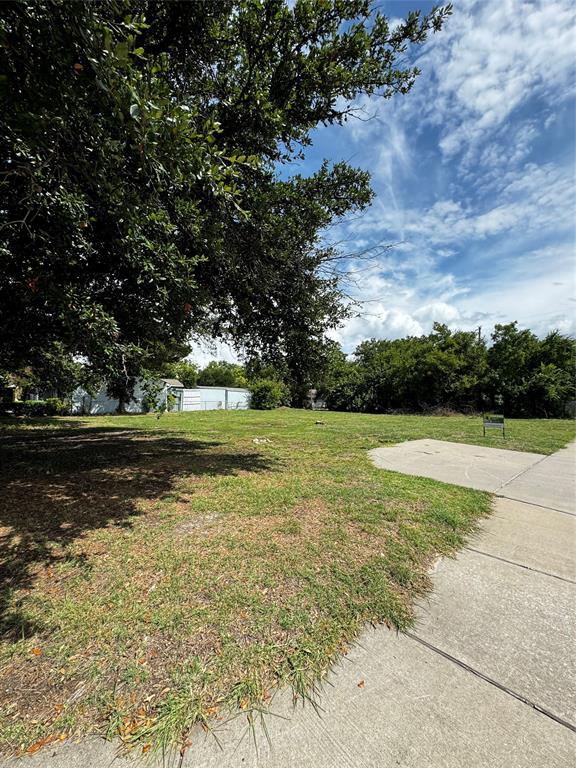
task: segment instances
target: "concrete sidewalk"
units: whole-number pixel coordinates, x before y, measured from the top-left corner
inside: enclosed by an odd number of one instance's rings
[[[546,457],[512,479],[497,491],[498,495],[527,502],[562,511],[576,515],[576,442],[572,444],[554,454]]]
[[[213,737],[197,731],[181,765],[200,768],[384,768],[400,766],[407,768],[567,768],[576,758],[575,581],[576,518],[574,514],[572,447],[551,457],[428,441],[417,441],[372,452],[372,457],[387,468],[412,468],[413,473],[467,485],[510,494],[513,498],[496,498],[494,515],[455,560],[440,560],[433,575],[434,591],[419,607],[417,626],[404,636],[382,628],[367,631],[353,650],[331,673],[319,702],[323,711],[318,715],[310,705],[294,710],[288,693],[278,695],[266,720],[269,742],[258,722],[252,732],[243,716],[220,726],[217,733],[223,752]],[[104,768],[115,756],[114,746],[97,739],[47,749],[24,761],[10,761],[5,764],[40,768]],[[113,765],[134,766],[134,760],[121,758]],[[514,500],[533,496],[534,504]],[[448,471],[440,456],[451,461]]]

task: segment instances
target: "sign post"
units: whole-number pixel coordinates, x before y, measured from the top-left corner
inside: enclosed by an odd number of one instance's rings
[[[503,438],[505,438],[505,425],[504,416],[498,414],[484,413],[483,416],[483,435],[485,438],[487,429],[498,429],[502,431]]]

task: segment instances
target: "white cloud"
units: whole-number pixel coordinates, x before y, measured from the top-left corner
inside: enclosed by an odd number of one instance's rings
[[[576,292],[576,283],[574,267],[574,247],[572,242],[567,242],[562,246],[548,247],[527,253],[523,261],[507,272],[506,276],[495,276],[479,283],[473,293],[463,298],[459,304],[463,312],[481,309],[487,313],[487,325],[516,319],[521,326],[529,328],[541,335],[556,328],[565,333],[576,334],[576,306],[574,299]]]
[[[454,306],[444,302],[436,301],[418,308],[414,313],[414,317],[418,319],[430,322],[434,322],[453,323],[461,319],[460,311]]]
[[[411,136],[431,125],[440,129],[439,147],[446,161],[461,153],[464,171],[474,164],[503,165],[524,158],[530,145],[554,120],[553,114],[545,114],[540,126],[530,121],[520,127],[510,122],[510,117],[535,97],[553,108],[573,94],[576,80],[576,6],[569,0],[460,0],[440,33],[432,36],[417,53],[416,65],[423,71],[408,97],[400,96],[383,105],[377,98],[361,97],[356,104],[365,121],[349,120],[348,126],[353,140],[359,143],[369,140],[378,133],[379,121],[401,121],[411,129]],[[508,156],[504,157],[500,149],[502,141],[507,141]],[[387,142],[392,153],[394,142]]]
[[[392,339],[399,338],[409,335],[420,336],[424,331],[424,327],[408,313],[398,309],[388,309],[382,304],[372,305],[370,309],[347,321],[343,327],[330,332],[329,336],[340,343],[345,351],[349,353],[364,340],[372,338],[387,338]]]
[[[563,246],[546,248],[526,253],[523,259],[504,274],[495,271],[471,282],[465,289],[461,289],[453,275],[440,275],[433,265],[420,271],[416,277],[402,273],[401,269],[396,270],[393,277],[380,275],[376,267],[359,288],[359,293],[364,300],[360,313],[331,335],[342,344],[348,354],[365,338],[398,338],[408,335],[419,335],[430,332],[434,322],[443,322],[453,329],[475,330],[481,324],[485,335],[489,334],[495,324],[518,320],[520,325],[542,335],[555,328],[564,333],[576,334],[576,283],[574,269],[574,250],[572,242],[566,242]]]
[[[377,162],[373,172],[376,177],[382,179],[389,185],[398,172],[407,173],[411,172],[411,158],[407,138],[400,121],[380,122],[385,130],[381,134],[379,154]]]
[[[424,75],[414,89],[418,97],[418,104],[405,102],[408,110],[423,110],[430,122],[443,124],[440,147],[445,156],[449,157],[487,139],[523,104],[536,96],[552,104],[567,97],[573,89],[575,64],[574,60],[576,15],[574,5],[568,0],[544,0],[525,2],[521,0],[466,0],[458,4],[442,32],[431,38],[419,59]]]
[[[210,361],[214,360],[231,362],[235,363],[240,362],[240,355],[231,346],[225,343],[216,341],[195,341],[192,345],[191,354],[187,357],[201,368],[204,368]]]
[[[415,238],[422,238],[429,244],[462,243],[463,239],[481,239],[517,229],[523,233],[552,227],[557,231],[572,227],[574,219],[574,187],[573,172],[550,164],[543,166],[528,164],[522,168],[506,175],[500,181],[499,197],[491,199],[492,205],[482,210],[475,206],[450,199],[439,200],[425,210],[408,208],[401,209],[385,206],[381,200],[376,202],[366,216],[353,225],[354,230],[363,233],[376,231],[389,233],[392,238],[399,236],[409,241]]]

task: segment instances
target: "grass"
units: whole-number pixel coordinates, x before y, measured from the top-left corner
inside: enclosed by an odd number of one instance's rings
[[[574,437],[574,423],[563,421],[510,421],[506,443],[495,433],[483,439],[480,419],[462,417],[379,416],[280,410],[273,412],[222,412],[80,419],[5,420],[0,425],[1,471],[0,531],[2,550],[0,573],[0,745],[4,751],[32,751],[54,740],[96,731],[119,736],[128,747],[167,749],[183,741],[194,723],[210,729],[231,712],[265,707],[277,686],[291,686],[298,697],[313,696],[315,686],[368,622],[402,629],[411,625],[415,599],[430,588],[427,570],[436,556],[454,554],[491,506],[488,494],[375,469],[366,457],[368,448],[422,436],[550,454]]]

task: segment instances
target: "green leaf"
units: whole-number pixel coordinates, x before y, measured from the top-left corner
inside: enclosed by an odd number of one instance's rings
[[[119,60],[123,62],[127,62],[128,58],[128,46],[126,42],[119,42],[115,47],[114,51],[116,56]]]

